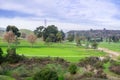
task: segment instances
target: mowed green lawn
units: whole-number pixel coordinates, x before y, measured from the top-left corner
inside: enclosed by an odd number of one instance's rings
[[[29,57],[49,57],[47,56],[52,57],[60,57],[65,59],[71,62],[76,62],[83,58],[90,56],[105,56],[106,54],[106,53],[91,49],[86,49],[83,47],[78,47],[73,43],[66,42],[62,43],[53,43],[49,46],[45,45],[45,43],[40,41],[37,41],[33,47],[34,48],[31,48],[29,43],[27,41],[23,40],[22,40],[17,49],[17,53],[20,54],[22,54]],[[6,48],[7,44],[8,43],[3,42],[2,41],[0,46],[3,47],[4,52],[6,52],[7,46]]]
[[[22,54],[24,54],[26,56],[30,56],[30,57],[34,56],[41,57],[49,57],[47,56],[54,57],[61,57],[73,62],[79,61],[79,59],[90,56],[101,56],[105,55],[105,53],[98,51],[92,50],[88,50],[83,48],[79,48],[75,47],[77,48],[31,48],[33,49],[29,48],[21,48],[17,49],[17,53]]]
[[[110,44],[107,42],[101,42],[99,45],[99,47],[102,47],[107,48],[114,51],[120,52],[120,42],[115,43],[113,42],[110,43]]]

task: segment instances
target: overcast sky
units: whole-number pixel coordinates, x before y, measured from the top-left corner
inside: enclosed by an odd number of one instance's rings
[[[120,0],[0,0],[0,27],[2,27],[6,28],[7,25],[14,25],[21,29],[22,28],[30,29],[33,30],[37,27],[41,25],[44,25],[44,21],[46,18],[47,22],[47,25],[51,25],[52,24],[56,25],[59,29],[68,30],[78,30],[95,29],[104,29],[102,28],[111,29],[119,29],[120,31]]]

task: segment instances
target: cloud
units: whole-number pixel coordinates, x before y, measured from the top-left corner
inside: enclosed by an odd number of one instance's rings
[[[115,26],[116,28],[120,29],[116,26],[120,26],[119,22],[120,23],[119,19],[120,14],[117,14],[120,12],[119,8],[120,6],[118,6],[119,1],[107,0],[70,0],[30,0],[0,0],[0,9],[7,10],[15,11],[22,14],[22,13],[27,14],[34,15],[28,17],[24,16],[24,18],[18,15],[15,15],[11,20],[13,21],[9,21],[10,20],[8,17],[2,18],[0,20],[3,21],[2,19],[9,22],[7,23],[1,24],[4,25],[10,23],[12,24],[13,23],[17,25],[25,26],[29,28],[33,29],[33,28],[29,26],[36,26],[41,25],[45,18],[46,19],[48,20],[48,23],[53,23],[58,25],[60,27],[58,28],[71,29],[88,29],[93,28],[97,29],[98,27],[101,28],[107,28],[114,29]],[[12,12],[11,13],[12,15]],[[83,26],[85,27],[82,27]]]

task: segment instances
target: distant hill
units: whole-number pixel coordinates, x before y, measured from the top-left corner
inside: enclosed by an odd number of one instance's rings
[[[0,37],[2,37],[5,31],[5,28],[0,27]]]
[[[22,33],[26,33],[28,35],[29,34],[33,34],[33,31],[28,29],[20,29],[21,34]]]
[[[21,37],[22,38],[27,38],[28,35],[33,34],[33,31],[32,31],[28,29],[20,29]]]
[[[0,31],[5,31],[5,28],[0,27]]]

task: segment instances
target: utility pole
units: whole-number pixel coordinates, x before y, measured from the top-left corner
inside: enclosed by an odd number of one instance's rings
[[[44,22],[44,26],[47,27],[47,20],[45,18]]]

